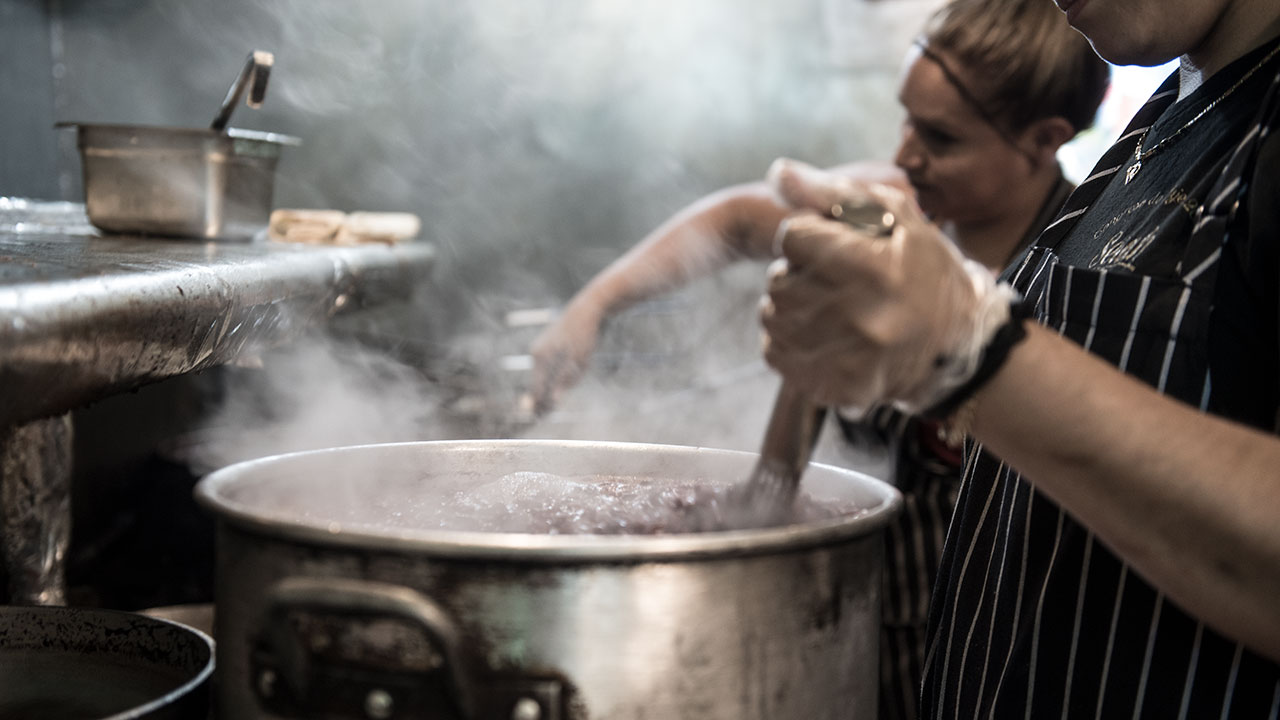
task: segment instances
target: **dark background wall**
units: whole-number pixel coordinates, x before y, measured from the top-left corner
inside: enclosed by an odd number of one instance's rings
[[[4,55],[0,61],[0,195],[56,199],[65,192],[58,187],[56,137],[53,128],[55,114],[53,102],[54,75],[52,57],[50,25],[45,3],[38,0],[0,0],[0,46]]]
[[[896,72],[907,44],[937,0],[649,0],[645,2],[534,0],[218,0],[0,0],[4,111],[0,115],[0,195],[79,200],[82,192],[73,130],[53,130],[57,121],[134,123],[199,127],[208,123],[250,49],[270,50],[277,58],[263,109],[237,108],[232,125],[297,135],[305,144],[287,152],[280,169],[276,206],[415,211],[424,219],[423,237],[441,248],[440,298],[455,319],[505,303],[527,306],[556,303],[672,211],[700,194],[728,183],[760,178],[772,159],[783,154],[821,163],[887,155],[897,135]]]

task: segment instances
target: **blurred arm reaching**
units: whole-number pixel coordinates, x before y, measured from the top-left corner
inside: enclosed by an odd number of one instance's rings
[[[683,286],[696,279],[708,276],[740,259],[766,259],[776,254],[775,239],[779,223],[793,210],[763,181],[726,187],[701,198],[674,214],[594,277],[568,302],[560,316],[536,338],[529,350],[534,359],[532,392],[535,412],[545,412],[555,405],[560,395],[579,379],[593,354],[604,321],[636,303]],[[900,171],[888,163],[864,162],[832,168],[832,172],[863,179],[908,187]]]

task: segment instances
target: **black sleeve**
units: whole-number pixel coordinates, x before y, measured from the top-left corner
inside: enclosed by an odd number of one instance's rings
[[[1269,320],[1261,329],[1269,335],[1269,342],[1263,347],[1269,347],[1273,353],[1272,380],[1280,385],[1280,184],[1276,181],[1280,172],[1280,108],[1273,108],[1270,133],[1260,148],[1253,171],[1246,201],[1248,229],[1250,242],[1244,264],[1247,269],[1246,281],[1254,294],[1268,310]],[[1273,428],[1280,433],[1280,407],[1276,407]]]
[[[1209,341],[1207,345],[1213,391],[1208,411],[1263,430],[1277,431],[1280,406],[1280,185],[1276,180],[1280,164],[1280,132],[1273,132],[1255,149],[1251,164],[1241,169],[1248,180],[1238,212],[1231,223],[1217,273]],[[1257,119],[1265,122],[1267,118],[1260,113]]]

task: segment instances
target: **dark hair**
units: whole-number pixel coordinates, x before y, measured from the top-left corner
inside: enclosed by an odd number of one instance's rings
[[[1110,66],[1097,56],[1089,42],[1068,24],[1063,13],[1047,0],[952,0],[931,15],[923,39],[931,50],[945,54],[964,66],[972,84],[967,90],[981,103],[980,111],[1006,124],[1010,130],[1020,130],[1036,120],[1057,115],[1067,119],[1078,132],[1091,126],[1109,84]]]

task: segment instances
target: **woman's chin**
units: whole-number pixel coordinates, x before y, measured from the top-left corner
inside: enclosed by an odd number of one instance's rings
[[[936,203],[929,202],[927,198],[918,196],[917,199],[919,207],[925,218],[934,223],[940,223],[946,221],[946,215]]]

